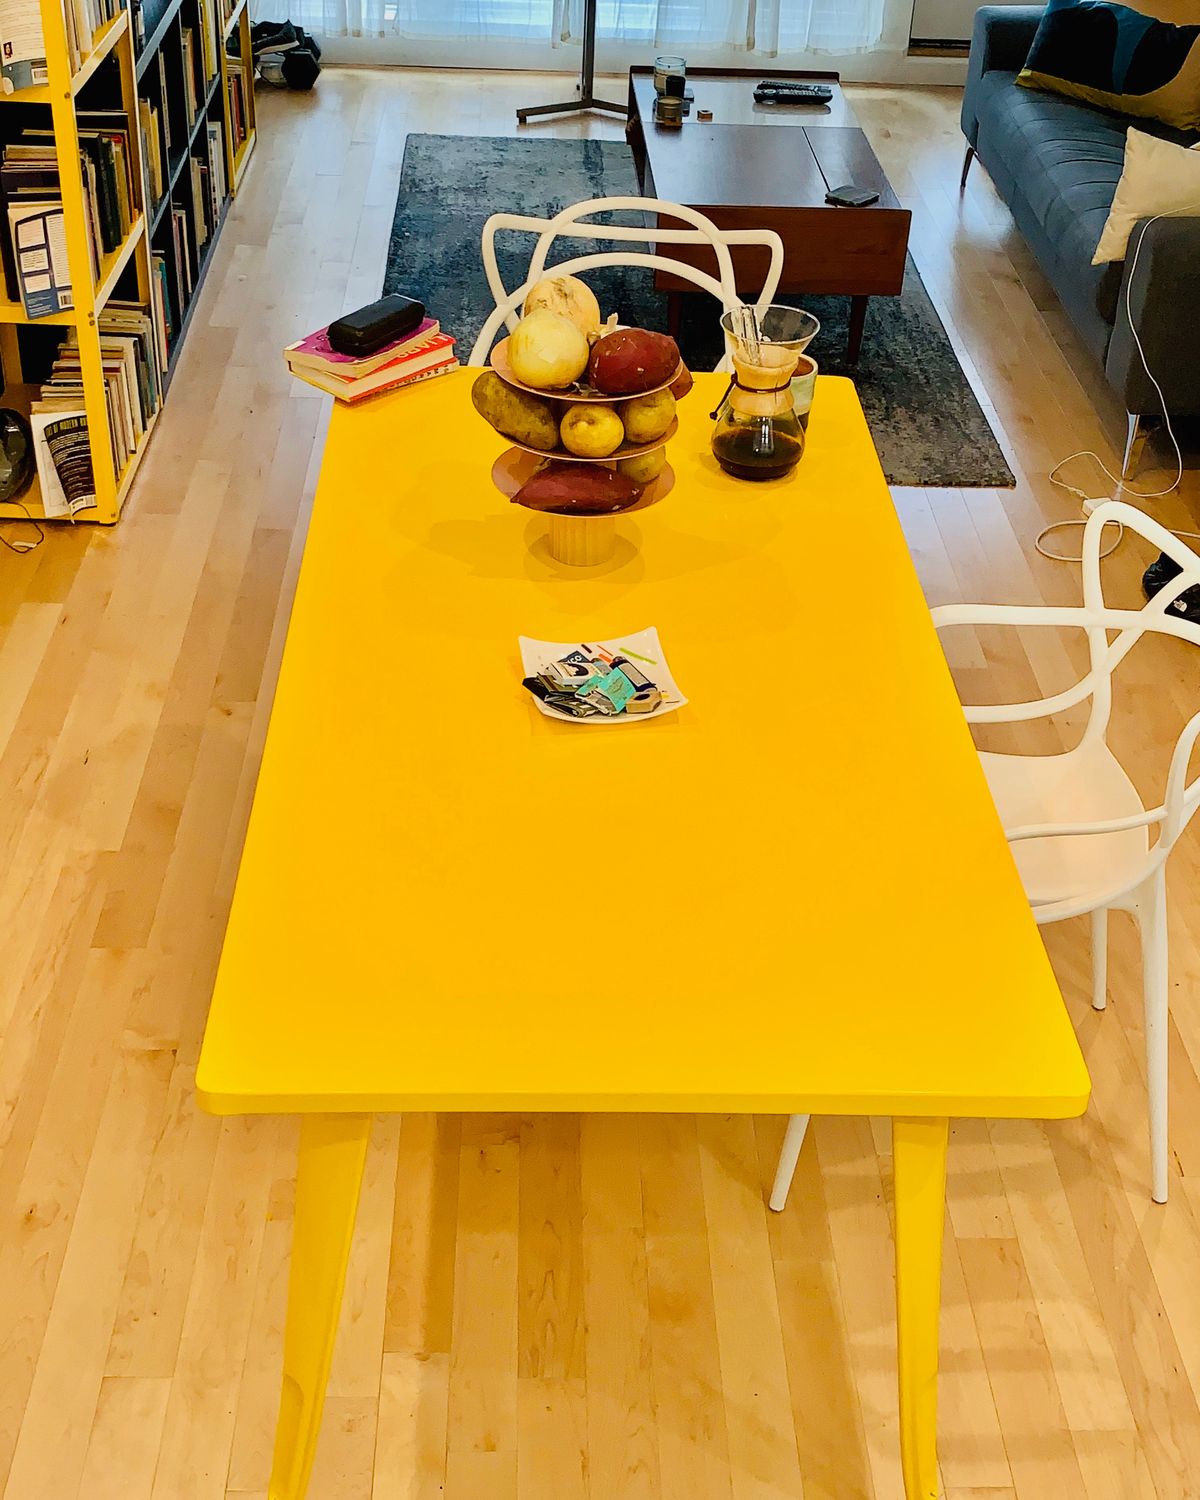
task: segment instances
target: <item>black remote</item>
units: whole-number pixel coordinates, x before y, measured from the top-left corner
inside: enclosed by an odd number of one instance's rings
[[[754,89],[754,97],[757,102],[791,105],[813,105],[830,103],[833,97],[833,90],[827,85],[801,83],[782,80],[765,80]]]

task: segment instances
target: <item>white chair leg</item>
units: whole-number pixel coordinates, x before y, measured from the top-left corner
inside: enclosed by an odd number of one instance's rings
[[[1093,975],[1093,992],[1092,1005],[1095,1010],[1102,1011],[1106,1009],[1107,998],[1108,912],[1106,908],[1099,908],[1091,913],[1091,940]]]
[[[790,1116],[769,1202],[770,1209],[781,1213],[785,1207],[798,1160],[805,1138],[810,1118],[806,1113]]]
[[[1138,465],[1147,434],[1146,422],[1142,416],[1132,413],[1127,413],[1127,439],[1122,462],[1121,477],[1122,482],[1133,478]]]
[[[1160,868],[1138,895],[1138,911],[1143,957],[1146,1059],[1150,1122],[1150,1146],[1153,1201],[1164,1204],[1168,1197],[1169,1164],[1168,1143],[1168,1052],[1169,1030],[1168,990],[1168,940],[1165,869]]]

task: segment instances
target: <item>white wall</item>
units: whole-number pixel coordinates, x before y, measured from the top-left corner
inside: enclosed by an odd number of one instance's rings
[[[975,12],[981,0],[915,0],[911,32],[913,40],[947,40],[970,41]],[[988,0],[989,4],[1005,5],[1030,3],[1030,0]]]

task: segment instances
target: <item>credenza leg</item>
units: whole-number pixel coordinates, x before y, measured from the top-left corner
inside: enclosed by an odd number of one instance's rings
[[[869,300],[869,296],[852,296],[851,301],[847,350],[847,357],[849,364],[856,366],[859,360],[866,316]]]

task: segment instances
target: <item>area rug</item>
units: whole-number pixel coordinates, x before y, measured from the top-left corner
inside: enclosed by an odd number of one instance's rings
[[[383,289],[418,296],[456,339],[464,362],[493,303],[480,257],[480,235],[487,216],[500,210],[546,216],[587,198],[639,195],[632,154],[624,142],[501,138],[416,134],[407,139]],[[1015,481],[910,256],[901,297],[871,299],[858,370],[844,366],[849,299],[829,296],[795,296],[783,299],[814,312],[823,328],[810,350],[823,371],[853,376],[887,479],[902,486],[1008,487]],[[604,311],[619,311],[623,322],[658,329],[666,328],[666,299],[653,288],[653,273],[645,267],[619,267],[588,274]],[[683,357],[694,370],[711,370],[723,352],[714,301],[690,297],[680,340]],[[497,245],[506,286],[517,286],[527,270],[532,236],[509,234]]]

